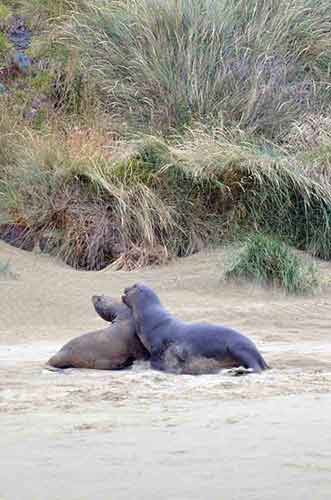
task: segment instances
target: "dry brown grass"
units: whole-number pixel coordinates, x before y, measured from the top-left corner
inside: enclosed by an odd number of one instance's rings
[[[89,160],[94,157],[102,157],[106,160],[111,160],[112,156],[112,149],[114,145],[114,138],[112,133],[90,127],[86,128],[79,127],[75,127],[67,133],[65,140],[67,148],[72,159],[81,160],[85,158]]]
[[[171,260],[171,256],[165,247],[161,245],[156,245],[153,247],[141,247],[134,245],[129,251],[123,254],[110,265],[109,269],[115,270],[130,271],[137,270],[143,268],[147,266],[164,265]]]

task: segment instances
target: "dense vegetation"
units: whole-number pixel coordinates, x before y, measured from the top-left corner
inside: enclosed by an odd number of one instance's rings
[[[243,232],[263,231],[323,259],[331,258],[331,189],[330,178],[331,142],[331,13],[329,0],[121,0],[105,1],[0,0],[0,80],[6,88],[0,95],[0,215],[2,222],[19,224],[47,251],[60,254],[72,266],[88,269],[99,269],[112,262],[127,268],[163,261],[174,255],[185,256],[204,247],[233,239]],[[26,51],[32,62],[30,70],[23,74],[3,70],[13,67],[13,50],[6,35],[14,12],[25,15],[33,35],[31,47]]]

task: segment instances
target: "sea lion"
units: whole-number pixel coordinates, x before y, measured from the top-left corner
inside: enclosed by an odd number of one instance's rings
[[[175,373],[188,374],[214,373],[223,368],[237,367],[241,366],[253,372],[259,372],[269,367],[268,366],[252,341],[237,331],[224,326],[205,323],[190,323],[178,320],[174,317],[163,307],[157,294],[150,288],[140,283],[125,289],[122,299],[124,303],[131,308],[135,322],[137,335],[151,355],[150,359],[152,368],[163,371]]]
[[[84,334],[71,340],[60,349],[57,354],[50,358],[46,366],[58,368],[85,368],[107,370],[118,370],[131,366],[135,360],[145,359],[149,359],[149,354],[140,341],[135,332],[135,325],[131,311],[127,306],[120,301],[107,296],[93,296],[92,301],[96,311],[104,320],[113,323],[106,328]]]

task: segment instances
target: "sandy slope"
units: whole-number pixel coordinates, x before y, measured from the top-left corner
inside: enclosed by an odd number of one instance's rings
[[[329,433],[331,402],[331,288],[327,287],[314,297],[292,298],[251,286],[226,286],[220,281],[225,254],[220,251],[183,259],[168,266],[131,273],[104,271],[96,273],[78,272],[49,257],[23,252],[0,242],[0,260],[9,260],[18,274],[18,279],[0,279],[0,382],[1,456],[7,458],[0,468],[0,499],[40,500],[66,497],[71,500],[147,498],[186,499],[319,499],[330,498],[331,456],[326,437]],[[70,370],[63,374],[47,372],[41,364],[66,341],[76,335],[105,325],[94,311],[89,297],[95,293],[119,295],[125,286],[139,280],[147,282],[159,292],[165,305],[179,317],[189,320],[208,320],[234,326],[254,339],[273,369],[262,374],[245,377],[221,375],[195,377],[166,375],[149,370],[145,363],[123,372],[105,372]],[[326,283],[331,275],[331,265],[323,263],[322,272]]]

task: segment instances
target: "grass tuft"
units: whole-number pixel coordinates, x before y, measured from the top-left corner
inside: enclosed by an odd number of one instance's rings
[[[248,239],[243,249],[228,268],[225,275],[227,279],[247,279],[255,281],[262,284],[284,289],[289,294],[304,294],[310,292],[318,286],[318,278],[316,266],[309,264],[302,258],[295,254],[283,243],[278,240],[262,234],[257,233]]]

